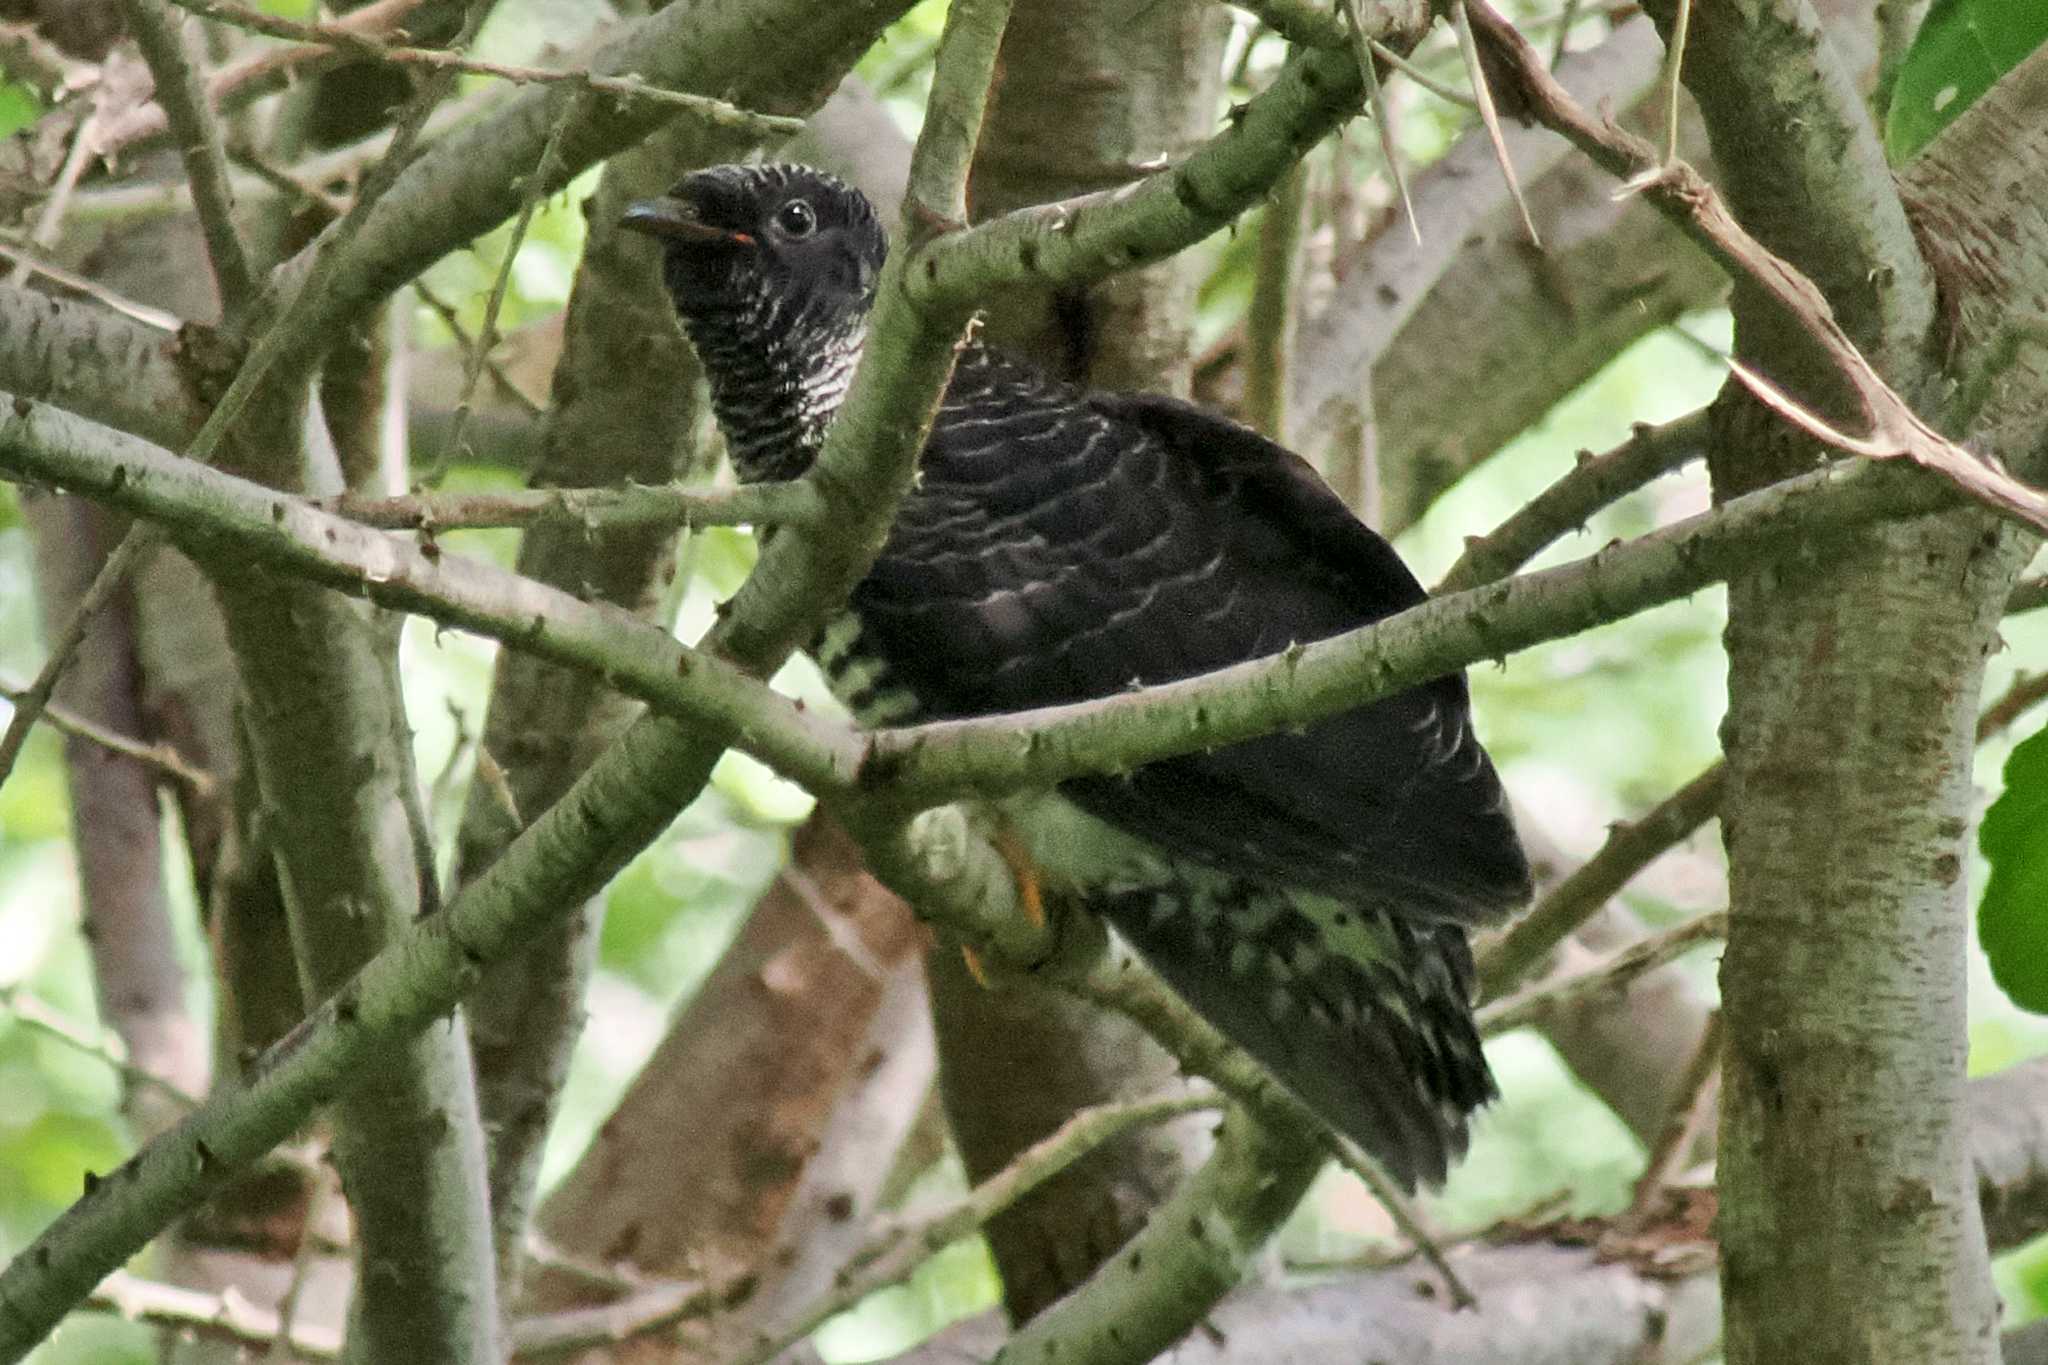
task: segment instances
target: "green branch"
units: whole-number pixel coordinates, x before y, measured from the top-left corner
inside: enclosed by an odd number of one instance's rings
[[[934,243],[910,281],[911,290],[926,307],[969,307],[993,289],[1022,282],[1038,286],[1085,283],[1166,258],[1229,225],[1239,214],[1263,200],[1310,147],[1358,112],[1365,97],[1358,69],[1348,53],[1316,50],[1295,53],[1264,92],[1234,111],[1229,126],[1177,164],[1127,185],[1059,202],[1016,210]]]
[[[970,793],[1049,785],[1083,773],[1114,772],[1171,755],[1216,747],[1329,716],[1448,672],[1608,622],[1696,591],[1771,556],[1811,550],[1878,520],[1905,518],[1954,505],[1953,493],[1942,484],[1895,467],[1853,462],[1786,481],[1571,564],[1429,601],[1370,626],[1257,660],[1142,691],[1015,716],[941,722],[873,733],[862,775],[869,790],[926,804]]]
[[[223,140],[194,57],[185,40],[182,21],[172,16],[158,0],[123,0],[129,26],[155,80],[157,98],[182,157],[225,318],[238,319],[256,300],[260,284],[235,225]]]
[[[737,742],[783,771],[826,792],[852,790],[860,750],[854,734],[844,726],[801,709],[721,658],[682,646],[664,631],[614,606],[591,603],[487,564],[380,532],[319,510],[302,499],[211,469],[51,407],[17,400],[0,411],[0,471],[62,486],[165,524],[201,560],[278,567],[309,581],[468,630],[553,661],[596,672],[620,689]]]

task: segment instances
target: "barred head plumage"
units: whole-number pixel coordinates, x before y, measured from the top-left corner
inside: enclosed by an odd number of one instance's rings
[[[831,175],[803,165],[721,165],[687,175],[664,197],[631,204],[620,224],[662,240],[664,281],[706,370],[735,461],[746,478],[791,477],[811,459],[852,375],[887,246],[887,236],[866,196]]]

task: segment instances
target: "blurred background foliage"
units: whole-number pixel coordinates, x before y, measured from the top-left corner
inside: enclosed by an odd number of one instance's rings
[[[1481,729],[1520,805],[1567,854],[1593,852],[1611,823],[1640,813],[1714,760],[1725,695],[1719,641],[1725,602],[1719,589],[1471,672]],[[0,797],[0,1255],[9,1256],[76,1196],[86,1174],[111,1168],[129,1152],[111,1041],[100,1041],[80,919],[57,737],[40,727]],[[546,1158],[545,1182],[565,1173],[776,872],[809,798],[751,760],[729,754],[703,797],[611,886],[589,1018]],[[1471,1156],[1427,1206],[1436,1225],[1452,1235],[1523,1213],[1620,1209],[1644,1155],[1622,1124],[1584,1091],[1543,1041],[1526,1030],[1489,1046],[1504,1098],[1479,1118]],[[1425,583],[1439,578],[1463,547],[1569,468],[1579,452],[1614,446],[1635,422],[1663,422],[1704,404],[1721,385],[1729,319],[1715,311],[1645,339],[1445,495],[1398,544]],[[402,657],[409,705],[444,850],[451,845],[487,694],[494,646],[414,621]],[[997,1302],[994,1268],[978,1241],[935,1258],[911,1281],[830,1323],[818,1341],[830,1360],[864,1360],[902,1348],[945,1322]],[[580,207],[596,172],[541,207],[514,260],[501,330],[546,318],[565,304],[584,233]],[[1386,1250],[1384,1217],[1353,1178],[1329,1171],[1280,1239],[1280,1255],[1304,1270]],[[0,684],[20,685],[42,658],[26,540],[12,486],[0,484]],[[1669,923],[1725,902],[1719,838],[1711,825],[1635,881],[1623,899],[1651,924]],[[914,133],[944,9],[926,0],[860,63],[859,72]],[[1696,465],[1615,505],[1538,562],[1562,561],[1701,509],[1708,503],[1704,471]],[[678,632],[693,639],[753,563],[748,534],[715,529],[688,544],[676,599]],[[1194,325],[1198,353],[1236,326],[1250,294],[1257,218],[1196,248],[1208,273]],[[591,25],[590,10],[563,0],[507,0],[483,33],[478,55],[505,61],[539,60]],[[2048,1023],[2015,1008],[1973,959],[1971,1071],[1981,1074],[2048,1051]],[[511,238],[503,228],[433,266],[425,281],[473,335]],[[149,1332],[111,1319],[75,1317],[37,1358],[50,1363],[160,1360]],[[1441,154],[1465,126],[1466,113],[1398,81],[1401,149],[1418,166]],[[2011,1323],[2048,1314],[2048,1245],[2002,1256],[1996,1267]],[[1997,697],[2025,666],[2048,658],[2048,612],[2009,621],[1985,694]],[[1239,16],[1234,96],[1262,85],[1284,50]],[[207,981],[186,869],[168,869],[195,992]],[[2039,726],[2029,720],[1981,748],[1976,779],[1982,802],[1994,798],[2011,745]],[[1387,201],[1371,137],[1356,127],[1335,153]],[[517,544],[512,532],[457,532],[445,544],[510,566]],[[41,110],[26,89],[0,84],[0,135],[26,126]],[[949,1159],[912,1186],[912,1206],[958,1192],[962,1175]],[[429,350],[455,344],[442,316],[422,303],[413,310],[415,342]],[[1454,84],[1460,80],[1450,37],[1439,29],[1416,59]],[[450,487],[517,487],[516,472],[456,466]],[[777,682],[821,706],[834,704],[800,659]],[[1940,0],[1941,42],[1970,22],[1970,5]],[[1907,93],[1948,77],[1927,57],[1902,79]],[[1573,40],[1596,41],[1605,23],[1591,5]],[[1688,963],[1710,987],[1717,957],[1710,945]],[[267,0],[265,8],[299,18],[312,12],[305,0]],[[1893,121],[1895,145],[1933,130]],[[68,1040],[46,1024],[68,1020]]]

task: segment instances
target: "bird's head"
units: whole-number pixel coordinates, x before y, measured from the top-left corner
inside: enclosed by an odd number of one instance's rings
[[[873,207],[862,194],[824,172],[803,165],[731,165],[700,169],[681,180],[663,197],[633,203],[620,224],[662,242],[664,282],[706,370],[721,425],[743,477],[793,477],[812,459],[844,393],[861,348],[888,240]]]
[[[772,307],[782,323],[821,323],[835,316],[863,317],[871,304],[888,240],[867,197],[836,178],[806,165],[733,165],[714,166],[688,175],[662,197],[631,204],[621,225],[657,238],[664,244],[664,279],[685,322]]]

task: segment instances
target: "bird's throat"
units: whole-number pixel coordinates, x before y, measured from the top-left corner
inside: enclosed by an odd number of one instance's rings
[[[684,325],[707,372],[715,414],[737,473],[746,482],[799,478],[815,459],[849,386],[866,336],[865,319],[842,319],[834,325],[769,308],[761,314],[722,313],[684,317]]]

